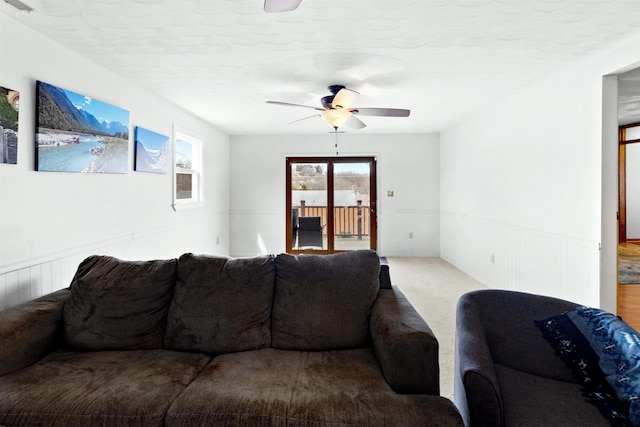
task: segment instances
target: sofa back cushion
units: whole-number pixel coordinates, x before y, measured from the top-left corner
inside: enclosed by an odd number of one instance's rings
[[[200,351],[210,353],[220,353],[249,350],[269,347],[271,343],[271,314],[275,276],[275,264],[273,255],[248,258],[233,258],[188,254],[184,254],[178,261],[176,286],[168,317],[166,334],[164,343],[167,348],[188,351]]]
[[[70,295],[63,308],[64,337],[67,343],[77,348],[88,350],[132,350],[161,348],[165,331],[166,320],[175,280],[176,260],[126,261],[106,256],[91,256],[80,264],[70,286]]]
[[[276,280],[272,320],[272,346],[281,349],[308,350],[325,350],[345,348],[357,348],[369,345],[369,323],[370,311],[379,291],[379,257],[374,251],[363,250],[329,255],[299,255],[279,254],[276,258]]]

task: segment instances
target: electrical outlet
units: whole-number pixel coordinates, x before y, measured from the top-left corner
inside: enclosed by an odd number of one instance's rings
[[[388,190],[387,195],[389,197],[394,197],[394,191],[392,190]]]
[[[409,239],[413,239],[414,235],[414,234],[413,232],[409,232]]]

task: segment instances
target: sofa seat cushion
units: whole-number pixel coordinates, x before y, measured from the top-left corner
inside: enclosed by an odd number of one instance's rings
[[[166,426],[214,425],[237,426],[332,426],[347,425],[351,426],[390,425],[415,426],[435,425],[444,426],[462,426],[462,421],[453,403],[443,397],[432,395],[402,395],[394,393],[385,381],[371,349],[307,352],[270,349],[228,354],[216,357],[173,403],[167,414]]]
[[[164,343],[167,348],[188,351],[200,351],[214,354],[227,352],[252,350],[271,346],[271,314],[275,277],[275,261],[272,255],[247,258],[231,258],[216,256],[185,254],[179,258],[175,291],[169,312]]]
[[[69,344],[82,350],[132,350],[157,349],[162,347],[167,316],[175,282],[176,260],[126,261],[106,256],[91,256],[80,264],[70,286],[70,295],[65,304],[63,313],[65,341]]]
[[[543,426],[584,427],[611,426],[610,422],[602,416],[596,407],[586,402],[581,392],[582,387],[579,383],[561,381],[531,374],[496,364],[496,372],[499,384],[506,425],[511,427],[539,425]]]
[[[210,360],[210,356],[197,353],[182,353],[164,350],[111,351],[97,352],[80,352],[69,350],[57,350],[33,365],[16,372],[0,377],[0,425],[85,426],[108,425],[146,426],[163,425],[165,414],[170,404]]]
[[[272,347],[281,349],[302,350],[327,350],[364,347],[369,345],[369,321],[371,309],[379,291],[379,256],[373,251],[365,250],[327,255],[301,255],[279,254],[276,258],[276,277],[272,319]]]

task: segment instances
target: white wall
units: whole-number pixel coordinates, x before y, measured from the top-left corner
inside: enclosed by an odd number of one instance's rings
[[[610,243],[617,230],[611,222],[611,199],[617,191],[617,183],[611,179],[617,165],[612,163],[611,151],[617,149],[617,142],[609,137],[617,134],[616,124],[609,123],[603,129],[603,76],[629,66],[640,58],[640,45],[637,40],[549,78],[546,82],[527,89],[503,102],[495,103],[464,122],[441,133],[441,257],[490,287],[519,290],[555,296],[615,311],[615,269],[611,269],[612,257],[615,266],[615,249]],[[600,281],[601,241],[607,276]],[[601,213],[601,206],[606,206],[608,210]]]
[[[338,134],[339,156],[377,156],[378,218],[378,252],[384,256],[407,256],[426,257],[439,256],[439,139],[437,134],[411,135],[381,135],[362,134],[352,133]],[[231,136],[231,213],[230,218],[232,239],[231,254],[235,256],[249,256],[261,253],[276,253],[285,251],[285,158],[293,156],[335,156],[334,136],[328,133],[323,135],[277,136]],[[394,197],[387,197],[387,190],[394,190]],[[413,239],[409,239],[409,232],[413,232]]]
[[[230,138],[180,108],[78,56],[0,13],[0,85],[21,91],[19,165],[0,165],[0,309],[67,285],[79,261],[90,253],[106,253],[125,258],[173,257],[187,250],[241,256],[285,250],[285,156],[322,155],[333,154],[333,136],[235,136]],[[616,155],[615,80],[603,76],[632,69],[640,60],[640,38],[588,60],[502,102],[494,102],[464,122],[437,135],[377,135],[350,133],[340,135],[340,154],[378,156],[379,252],[388,256],[440,256],[490,287],[544,293],[615,311]],[[175,213],[171,208],[171,177],[131,172],[123,176],[34,172],[34,142],[35,80],[43,80],[131,110],[131,126],[139,125],[169,135],[173,124],[191,130],[205,139],[205,207]],[[395,198],[386,197],[387,190],[394,190]]]
[[[229,138],[209,124],[143,88],[137,86],[30,30],[8,16],[0,13],[0,85],[21,91],[18,165],[0,164],[0,308],[14,305],[59,288],[66,287],[79,262],[87,255],[101,253],[132,259],[160,258],[177,256],[186,251],[228,254],[229,243],[228,224],[229,196]],[[132,138],[135,125],[171,136],[174,124],[203,138],[205,171],[204,194],[206,202],[203,207],[176,212],[172,208],[172,176],[133,172],[133,144],[130,144],[130,172],[126,174],[84,174],[36,172],[34,168],[35,80],[41,80],[129,110]]]

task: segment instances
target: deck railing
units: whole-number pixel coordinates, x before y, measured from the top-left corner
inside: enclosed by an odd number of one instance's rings
[[[370,224],[370,208],[367,206],[360,206],[334,207],[334,235],[341,237],[356,237],[361,238],[364,236],[369,236]],[[298,216],[316,216],[321,218],[321,224],[327,225],[327,206],[306,206],[304,205],[293,208],[298,210]],[[322,230],[325,237],[329,231],[325,225]]]

